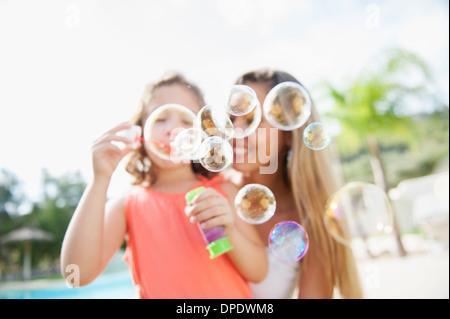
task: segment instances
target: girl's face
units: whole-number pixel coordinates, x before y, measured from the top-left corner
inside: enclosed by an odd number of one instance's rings
[[[257,130],[249,136],[243,139],[233,139],[234,157],[233,168],[243,173],[251,172],[265,166],[277,165],[274,170],[270,170],[270,173],[277,171],[277,167],[281,164],[280,159],[283,157],[286,150],[287,136],[285,132],[281,131],[274,127],[265,119],[264,114],[262,114],[261,122]],[[267,84],[259,82],[249,82],[244,84],[252,88],[256,93],[261,106],[263,105],[264,100],[270,89]],[[244,120],[238,117],[232,117],[233,122]]]
[[[177,133],[186,128],[192,127],[193,124],[192,119],[186,112],[179,112],[169,109],[162,112],[154,123],[151,134],[153,140],[168,146],[175,137]],[[148,106],[148,112],[146,116],[150,115],[151,111],[162,105],[169,104],[179,104],[186,107],[195,114],[200,110],[200,106],[194,94],[188,89],[183,86],[177,84],[159,87],[154,93]],[[148,147],[147,143],[144,143],[147,155],[149,156],[152,162],[158,166],[167,166],[169,162],[154,155]]]

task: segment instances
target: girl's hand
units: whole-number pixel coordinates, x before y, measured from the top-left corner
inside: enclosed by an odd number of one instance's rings
[[[208,188],[192,200],[191,206],[186,207],[186,213],[192,223],[199,223],[201,228],[206,229],[216,226],[223,226],[226,233],[229,233],[234,225],[234,216],[233,209],[226,198],[216,190],[212,188]]]
[[[126,122],[118,125],[108,131],[102,136],[94,142],[91,148],[93,170],[94,178],[110,179],[120,160],[133,149],[127,146],[128,144],[133,142],[130,139],[116,135],[117,132],[131,128],[133,124]],[[111,143],[113,141],[125,143],[125,147],[122,149]]]

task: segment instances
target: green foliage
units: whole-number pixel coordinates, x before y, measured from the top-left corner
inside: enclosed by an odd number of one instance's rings
[[[78,203],[86,186],[80,173],[78,172],[73,174],[69,173],[57,178],[51,176],[45,169],[43,172],[43,182],[42,182],[44,193],[43,199],[40,203],[36,203],[31,214],[35,223],[38,228],[53,234],[54,240],[50,242],[37,242],[34,246],[34,251],[38,254],[53,259],[59,258],[61,247],[65,232]]]
[[[18,214],[18,208],[24,198],[24,194],[22,192],[21,184],[16,175],[12,172],[4,168],[0,170],[0,236],[5,233],[6,233],[13,229],[13,224],[12,220],[14,216]]]
[[[389,188],[396,187],[402,180],[414,178],[448,170],[449,138],[449,119],[448,108],[428,114],[422,114],[411,117],[415,130],[415,135],[417,139],[412,147],[394,135],[379,133],[380,147],[387,174],[389,177]],[[341,161],[345,179],[348,181],[358,180],[373,183],[373,176],[370,168],[369,155],[366,148],[362,147],[350,155],[345,155],[341,154]]]
[[[63,238],[69,222],[86,186],[80,172],[71,173],[67,173],[59,177],[53,177],[44,169],[42,173],[42,186],[43,192],[41,200],[32,203],[32,211],[25,215],[17,213],[17,207],[24,199],[21,190],[20,183],[15,175],[7,171],[3,170],[3,175],[9,177],[0,179],[0,194],[1,198],[0,211],[0,236],[5,234],[12,230],[25,226],[34,227],[53,234],[53,241],[49,242],[32,242],[32,262],[34,266],[44,264],[48,267],[55,267],[58,262]],[[16,269],[22,263],[23,249],[23,243],[10,243],[0,246],[0,266],[4,273]]]
[[[369,136],[376,137],[378,141],[388,138],[393,138],[398,143],[405,143],[413,148],[417,147],[418,136],[415,124],[408,112],[409,104],[413,100],[428,104],[432,102],[432,97],[428,93],[427,88],[430,82],[430,73],[425,62],[412,53],[399,49],[391,49],[375,57],[362,72],[349,82],[346,87],[339,89],[328,83],[324,86],[334,103],[333,109],[328,113],[327,117],[338,119],[341,125],[341,133],[339,139],[340,152],[345,155],[351,155],[363,148]]]

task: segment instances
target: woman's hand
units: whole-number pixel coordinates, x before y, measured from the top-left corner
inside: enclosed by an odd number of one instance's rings
[[[234,216],[233,209],[230,205],[228,200],[220,193],[216,190],[212,188],[208,188],[194,198],[190,206],[186,207],[186,213],[192,223],[199,223],[201,228],[206,229],[216,226],[223,226],[226,233],[228,234],[234,226]]]
[[[110,179],[114,171],[122,158],[132,150],[128,145],[133,142],[128,138],[116,135],[119,132],[131,128],[132,124],[127,121],[116,126],[107,132],[94,142],[91,148],[92,160],[94,179],[100,178],[103,179]],[[123,142],[126,146],[122,149],[112,143],[113,141],[118,142]]]

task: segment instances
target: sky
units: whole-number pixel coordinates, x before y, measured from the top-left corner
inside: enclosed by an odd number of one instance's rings
[[[266,67],[282,69],[296,76],[308,89],[323,81],[329,81],[339,86],[387,48],[398,47],[415,52],[430,65],[434,79],[433,90],[443,103],[449,104],[449,4],[447,0],[380,0],[376,1],[352,0],[155,0],[142,1],[108,0],[0,0],[0,167],[14,172],[22,182],[29,197],[39,198],[42,167],[55,176],[80,170],[87,181],[92,177],[90,162],[90,147],[93,141],[116,124],[129,119],[135,111],[145,85],[155,80],[167,70],[178,70],[201,87],[209,104],[218,105],[224,102],[224,95],[239,75],[251,69]],[[124,177],[119,172],[109,192],[121,192]],[[319,113],[326,106],[318,104]]]

